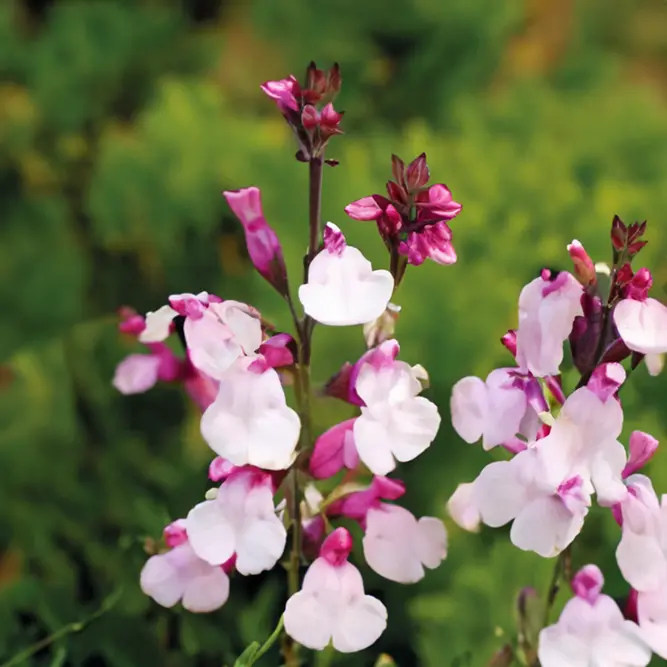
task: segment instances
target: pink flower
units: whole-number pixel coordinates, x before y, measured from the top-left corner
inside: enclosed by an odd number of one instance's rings
[[[236,569],[243,575],[255,574],[273,568],[283,553],[286,541],[286,529],[276,513],[273,499],[274,493],[273,481],[269,474],[257,470],[239,469],[230,474],[220,487],[215,499],[202,502],[191,510],[186,520],[186,527],[192,549],[203,560],[213,565],[222,565],[236,553]]]
[[[478,509],[482,522],[491,527],[498,527],[513,521],[510,536],[512,543],[522,550],[533,551],[544,557],[555,556],[572,542],[582,528],[590,503],[590,497],[581,478],[577,476],[566,478],[554,476],[538,445],[519,453],[509,461],[498,461],[487,465],[473,484],[472,504]]]
[[[425,574],[424,567],[435,570],[447,555],[447,536],[443,521],[433,517],[423,517],[418,520],[407,510],[398,506],[385,503],[379,503],[368,511],[365,522],[366,526],[363,541],[364,555],[369,566],[376,572],[387,579],[400,583],[414,583],[422,579]]]
[[[629,349],[644,354],[659,354],[667,352],[667,307],[655,299],[648,298],[643,301],[625,299],[616,305],[613,314],[615,324],[621,337]]]
[[[186,318],[184,325],[184,334],[192,364],[198,369],[218,381],[236,360],[245,355],[253,355],[262,342],[262,332],[259,314],[252,308],[239,302],[229,300],[222,303],[211,304],[197,319]]]
[[[293,463],[301,426],[297,413],[287,405],[285,395],[277,372],[264,364],[258,367],[252,357],[243,357],[232,365],[221,377],[220,387],[214,402],[206,410],[201,421],[201,431],[205,440],[215,452],[237,466],[252,465],[268,470],[280,470],[288,468]]]
[[[553,281],[548,272],[543,272],[543,276],[536,279],[523,288],[519,300],[519,325],[517,331],[517,362],[522,369],[530,371],[536,377],[558,374],[560,365],[563,359],[563,344],[571,333],[575,317],[583,314],[581,303],[583,288],[571,274],[561,271]]]
[[[584,287],[594,286],[597,282],[597,276],[594,263],[586,251],[584,247],[579,241],[575,239],[566,247],[574,265],[574,274]]]
[[[178,294],[169,296],[169,305],[164,305],[156,311],[147,312],[145,320],[145,326],[138,336],[139,341],[146,344],[164,341],[169,336],[173,329],[173,319],[179,315],[193,320],[201,318],[210,303],[217,303],[222,300],[204,291],[196,295],[189,293]]]
[[[603,583],[602,574],[596,566],[587,566],[575,576],[575,597],[567,603],[557,623],[542,630],[539,635],[538,656],[542,667],[631,667],[645,667],[651,661],[651,651],[646,645],[636,624],[624,618],[622,612],[611,597],[599,593]]]
[[[452,231],[445,222],[438,222],[425,227],[418,232],[410,232],[406,240],[399,243],[398,250],[400,254],[407,256],[409,263],[416,266],[421,265],[427,258],[442,265],[456,264],[457,256],[452,243]]]
[[[234,191],[227,191],[223,193],[231,209],[243,225],[248,253],[253,264],[259,273],[283,296],[287,295],[287,274],[280,242],[276,233],[268,223],[265,218],[262,210],[260,190],[254,186]]]
[[[368,323],[378,318],[386,309],[394,288],[394,279],[387,270],[373,270],[370,262],[355,248],[346,245],[344,237],[338,227],[328,222],[325,231],[325,248],[314,258],[309,267],[307,283],[299,287],[299,298],[307,315],[319,322],[330,326],[348,326]]]
[[[379,363],[369,361],[362,364],[354,383],[354,389],[364,405],[353,427],[354,442],[361,461],[376,475],[384,475],[394,469],[397,461],[404,462],[411,461],[428,448],[436,436],[441,419],[436,406],[427,399],[418,395],[422,389],[420,381],[423,369],[410,367],[407,363],[386,357]],[[394,341],[387,341],[384,346],[397,346]]]
[[[626,463],[626,451],[618,440],[623,426],[623,413],[619,402],[613,398],[603,400],[587,387],[582,387],[568,397],[550,432],[538,445],[549,468],[549,473],[556,479],[563,480],[577,475],[582,478],[587,493],[596,492],[598,501],[601,505],[610,506],[624,498],[627,491],[622,481],[622,472]]]
[[[450,405],[453,427],[462,439],[471,444],[483,438],[483,449],[488,450],[511,440],[518,433],[523,433],[530,442],[535,439],[539,425],[536,411],[530,408],[527,395],[520,383],[514,383],[513,370],[503,368],[491,372],[485,382],[476,377],[466,377],[457,382],[453,387]],[[543,406],[539,412],[547,411],[548,407],[542,395]]]
[[[662,504],[658,499],[649,478],[643,475],[632,475],[627,480],[629,492],[621,504],[622,516],[622,537],[617,549],[616,555],[619,567],[624,577],[640,594],[659,590],[667,585],[667,502],[663,499]]]
[[[117,366],[112,383],[115,388],[121,393],[126,395],[142,393],[153,387],[158,380],[159,370],[161,361],[159,357],[155,355],[133,354],[127,357]]]
[[[633,431],[630,437],[629,444],[630,457],[622,473],[624,479],[635,473],[647,464],[656,452],[658,445],[658,440],[649,434],[641,431]]]
[[[162,606],[170,608],[181,601],[184,608],[191,612],[202,613],[211,612],[224,605],[229,595],[229,578],[221,565],[212,565],[197,556],[188,542],[186,533],[181,529],[176,530],[168,526],[165,530],[167,541],[172,543],[172,548],[165,553],[152,556],[145,564],[140,575],[141,590]]]
[[[301,89],[295,77],[291,74],[288,78],[275,81],[268,81],[260,86],[263,92],[276,101],[278,108],[282,111],[289,109],[296,111],[300,108],[297,100],[301,95]]]
[[[270,367],[277,368],[287,366],[291,366],[295,360],[294,355],[291,349],[296,349],[295,341],[291,335],[284,333],[280,333],[273,336],[260,345],[258,349],[258,353],[263,356]]]
[[[364,221],[376,221],[380,233],[388,247],[407,257],[410,264],[419,265],[429,258],[441,264],[453,264],[456,260],[456,254],[452,245],[452,233],[446,222],[457,216],[462,206],[454,200],[449,189],[444,184],[437,184],[427,187],[429,172],[424,153],[407,166],[397,156],[392,156],[392,169],[395,180],[387,183],[388,196],[374,195],[353,202],[344,209],[352,219]]]
[[[481,517],[478,509],[474,502],[474,483],[461,483],[457,487],[454,493],[447,503],[447,511],[456,524],[465,530],[471,532],[479,532],[481,521]]]
[[[325,479],[331,477],[337,473],[344,467],[350,469],[355,469],[359,463],[359,456],[354,441],[353,429],[356,417],[340,423],[331,428],[320,436],[316,441],[309,463],[309,469],[312,476],[316,479]]]
[[[308,569],[303,581],[302,590],[288,599],[284,614],[285,631],[296,641],[310,649],[322,650],[331,642],[335,650],[344,653],[360,651],[374,644],[386,627],[387,611],[383,604],[374,597],[365,594],[362,578],[358,570],[347,559],[352,547],[352,538],[345,528],[337,528],[323,543],[319,556]]]
[[[593,372],[587,384],[587,388],[597,396],[604,402],[616,395],[618,391],[626,379],[627,375],[621,363],[611,362],[599,365]]]

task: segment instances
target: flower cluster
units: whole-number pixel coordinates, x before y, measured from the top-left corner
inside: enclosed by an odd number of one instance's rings
[[[667,352],[667,307],[648,295],[653,282],[648,269],[633,270],[632,261],[644,245],[645,223],[627,226],[616,216],[612,226],[613,266],[598,266],[611,278],[608,294],[601,294],[596,267],[578,240],[567,246],[574,266],[573,273],[544,271],[520,292],[517,327],[501,339],[514,358],[516,365],[492,371],[485,380],[475,377],[462,378],[453,388],[451,399],[452,424],[461,438],[470,444],[481,440],[484,450],[499,447],[509,455],[487,465],[473,482],[459,485],[448,504],[449,513],[466,530],[477,531],[481,523],[495,528],[511,522],[510,539],[516,547],[545,557],[564,556],[581,530],[592,504],[592,496],[623,527],[616,555],[620,570],[631,587],[629,597],[636,609],[627,621],[611,598],[599,594],[603,576],[593,565],[583,569],[572,582],[576,597],[568,603],[558,623],[541,631],[538,653],[542,667],[597,664],[601,667],[621,665],[640,666],[648,664],[652,650],[667,659],[667,513],[646,476],[637,473],[651,458],[659,444],[651,435],[636,430],[630,436],[628,449],[619,441],[625,417],[619,393],[628,376],[644,359],[651,372],[657,372],[659,356]],[[565,390],[560,370],[568,340],[574,364],[582,375],[569,396]],[[630,358],[629,370],[620,363]]]
[[[120,328],[147,348],[148,354],[132,354],[118,365],[113,383],[124,395],[146,391],[158,381],[180,382],[202,411],[201,434],[213,453],[208,477],[215,485],[195,507],[164,529],[164,549],[150,556],[141,574],[141,589],[165,608],[180,603],[191,612],[209,612],[228,602],[231,576],[251,576],[272,569],[283,560],[290,573],[290,595],[281,621],[284,627],[283,656],[287,665],[296,665],[295,646],[320,650],[331,644],[340,652],[360,651],[374,643],[386,627],[387,611],[382,602],[366,594],[360,572],[349,560],[353,544],[351,531],[335,524],[342,519],[357,526],[367,565],[384,578],[401,583],[415,583],[447,556],[447,536],[443,522],[436,517],[417,517],[395,502],[406,492],[402,481],[387,476],[401,463],[412,461],[434,442],[441,420],[437,407],[421,394],[429,378],[423,368],[401,360],[394,330],[400,308],[390,302],[399,279],[392,258],[389,270],[374,269],[359,249],[349,246],[342,231],[334,223],[320,224],[319,211],[324,146],[339,130],[340,117],[330,104],[342,83],[337,66],[326,73],[311,64],[304,87],[294,77],[262,85],[295,132],[299,146],[298,159],[311,163],[309,249],[304,259],[305,281],[296,291],[304,314],[298,316],[278,235],[265,219],[259,188],[251,187],[222,193],[243,227],[249,256],[258,273],[284,298],[293,326],[293,335],[272,327],[253,306],[204,292],[171,295],[167,303],[144,317],[125,309]],[[395,183],[376,218],[386,245],[419,265],[418,252],[447,264],[456,260],[447,223],[461,208],[442,185],[427,187],[428,169],[423,154],[408,167],[394,159]],[[309,405],[311,337],[316,326],[363,326],[366,349],[355,364],[347,363],[325,386],[324,394],[345,401],[357,415],[314,437]],[[176,355],[167,339],[178,337],[184,354]],[[310,562],[301,582],[301,565]],[[287,400],[293,394],[296,410]]]

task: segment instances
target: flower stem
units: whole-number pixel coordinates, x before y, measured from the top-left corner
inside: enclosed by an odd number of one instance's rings
[[[321,222],[321,203],[324,157],[321,155],[311,159],[309,163],[309,238],[308,253],[306,261],[306,269],[319,250],[322,235]]]
[[[291,524],[291,546],[288,564],[288,595],[292,596],[300,590],[300,572],[302,541],[302,532],[300,506],[302,493],[299,485],[298,466],[303,454],[312,448],[314,442],[312,424],[310,366],[312,336],[314,322],[306,315],[301,322],[296,321],[298,338],[298,361],[295,394],[301,425],[298,453],[298,458],[288,476],[287,498]],[[310,159],[309,168],[309,238],[308,251],[304,259],[304,281],[307,280],[308,267],[320,248],[322,236],[321,221],[321,202],[323,167],[323,155]],[[298,654],[299,645],[284,632],[282,638],[282,654],[286,667],[298,667],[300,663]],[[292,304],[290,304],[292,315],[295,315]]]
[[[543,624],[543,627],[547,627],[549,624],[550,615],[561,586],[561,582],[565,581],[569,581],[571,574],[571,545],[564,549],[558,557],[555,564],[551,580],[547,594]]]
[[[255,663],[271,648],[278,638],[283,630],[284,624],[284,617],[282,614],[278,623],[272,633],[254,655],[248,665],[250,667]]]

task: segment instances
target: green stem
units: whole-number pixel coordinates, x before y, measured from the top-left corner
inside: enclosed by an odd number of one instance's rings
[[[282,614],[277,625],[273,632],[255,654],[247,666],[250,667],[256,662],[270,649],[280,636],[284,626],[284,618]]]
[[[111,609],[116,603],[120,597],[123,589],[117,589],[103,601],[99,608],[92,614],[88,617],[80,621],[72,622],[60,628],[50,635],[42,639],[16,654],[6,662],[1,665],[0,667],[14,667],[25,662],[34,655],[59,640],[71,634],[78,633],[85,629],[88,625]]]
[[[302,537],[301,514],[300,510],[301,496],[298,474],[298,466],[301,455],[311,449],[314,443],[312,423],[310,366],[311,345],[314,322],[307,316],[301,321],[296,316],[291,300],[287,300],[298,332],[298,362],[295,386],[295,395],[301,422],[301,429],[298,451],[299,456],[287,478],[287,494],[291,525],[291,545],[288,563],[288,593],[290,597],[300,591],[300,573]],[[321,205],[323,165],[323,155],[311,159],[309,165],[309,238],[308,251],[304,259],[304,280],[307,280],[308,269],[311,261],[319,251],[322,240],[321,217]],[[298,667],[300,663],[298,654],[300,646],[284,632],[282,638],[282,654],[286,667]]]

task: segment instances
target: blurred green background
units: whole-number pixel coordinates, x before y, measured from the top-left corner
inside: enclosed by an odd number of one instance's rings
[[[344,205],[381,189],[390,175],[391,152],[409,160],[426,150],[434,182],[446,182],[465,209],[452,225],[460,262],[449,268],[430,263],[409,271],[397,297],[403,309],[397,332],[404,360],[425,365],[432,377],[431,398],[440,405],[444,420],[439,438],[425,455],[398,472],[409,484],[407,503],[415,512],[444,516],[444,504],[459,482],[471,480],[490,457],[458,440],[448,424],[449,391],[455,380],[511,362],[497,339],[516,322],[517,293],[542,267],[569,268],[565,244],[578,237],[597,261],[608,261],[611,216],[649,221],[649,245],[640,257],[654,272],[657,296],[664,299],[667,280],[667,3],[662,0],[400,0],[390,5],[384,0],[250,0],[236,4],[218,0],[2,1],[0,7],[0,430],[0,664],[42,637],[93,612],[107,596],[121,589],[116,604],[84,631],[54,643],[24,664],[81,667],[220,667],[231,662],[251,640],[266,638],[279,614],[285,586],[281,572],[233,581],[230,602],[219,612],[205,617],[160,608],[141,594],[137,585],[146,537],[157,537],[167,520],[181,516],[204,494],[210,452],[199,436],[197,411],[178,389],[162,385],[142,396],[121,397],[110,386],[114,366],[135,348],[117,335],[115,310],[122,304],[152,310],[174,292],[206,290],[255,304],[269,320],[289,327],[282,303],[253,271],[220,190],[255,184],[262,189],[266,215],[280,235],[294,276],[306,242],[306,168],[294,160],[291,132],[257,86],[263,81],[301,73],[312,58],[325,67],[338,60],[345,84],[336,107],[345,110],[345,137],[333,140],[328,154],[342,164],[325,172],[324,211],[380,267],[388,261],[374,227],[346,219]],[[515,595],[524,585],[546,590],[553,563],[514,549],[504,529],[468,535],[450,523],[450,554],[444,564],[415,587],[388,583],[369,573],[366,588],[386,602],[390,615],[388,631],[371,651],[316,664],[370,666],[380,651],[389,652],[402,667],[473,667],[487,664],[494,651],[513,636]],[[625,390],[626,432],[639,427],[662,439],[667,433],[667,375],[651,379],[642,367]],[[593,560],[603,568],[611,595],[627,593],[613,560],[619,531],[608,512],[595,508],[574,551],[575,566]],[[360,330],[316,329],[315,378],[322,382],[346,360],[354,361],[364,348]],[[349,414],[344,405],[317,404],[319,431]],[[667,454],[662,450],[650,466],[658,491],[667,492]]]

